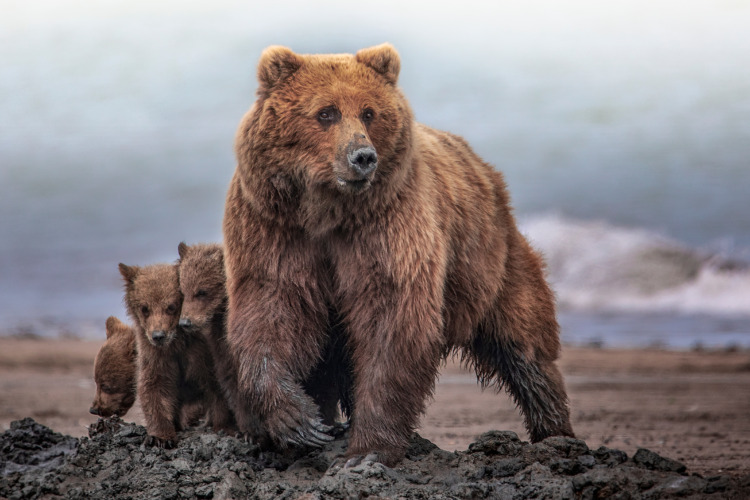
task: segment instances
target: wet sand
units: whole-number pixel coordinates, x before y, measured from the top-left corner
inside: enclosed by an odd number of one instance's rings
[[[683,462],[689,470],[706,476],[725,474],[740,476],[750,474],[750,351],[704,351],[624,350],[572,347],[565,347],[560,362],[570,396],[574,431],[592,450],[602,445],[622,450],[632,456],[638,448],[647,448],[661,455]],[[94,393],[93,360],[101,342],[69,339],[47,340],[0,338],[0,431],[9,428],[10,422],[28,416],[56,431],[74,436],[83,436],[97,419],[88,412]],[[444,367],[432,401],[419,429],[420,434],[447,451],[464,450],[479,434],[492,429],[516,431],[522,439],[527,439],[520,414],[508,396],[490,389],[481,392],[472,373],[464,370],[452,359]],[[137,403],[123,419],[143,424],[143,417]]]

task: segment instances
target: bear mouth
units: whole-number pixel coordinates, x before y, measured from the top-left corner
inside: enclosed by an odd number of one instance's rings
[[[370,186],[371,182],[368,178],[354,179],[344,179],[338,176],[337,182],[340,187],[346,190],[356,192],[362,191]]]

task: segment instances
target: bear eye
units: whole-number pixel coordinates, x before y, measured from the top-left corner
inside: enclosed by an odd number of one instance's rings
[[[166,312],[171,315],[173,315],[175,314],[177,310],[177,306],[175,304],[171,304],[166,308]]]
[[[362,112],[361,119],[365,125],[369,125],[373,120],[375,117],[375,112],[371,108],[367,108]]]
[[[201,289],[197,291],[194,296],[196,298],[204,298],[208,296],[208,292],[205,290]]]
[[[341,114],[335,106],[327,106],[318,111],[317,118],[318,122],[325,126],[328,126],[339,121]]]
[[[140,309],[141,312],[144,317],[148,317],[150,313],[149,307],[146,305],[142,305]]]

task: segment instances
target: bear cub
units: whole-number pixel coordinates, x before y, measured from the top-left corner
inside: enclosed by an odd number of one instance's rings
[[[211,352],[217,380],[223,397],[232,413],[231,420],[241,434],[249,437],[258,438],[260,431],[257,420],[245,411],[237,412],[233,411],[240,403],[238,399],[235,367],[226,340],[225,316],[227,304],[223,252],[222,246],[218,244],[197,244],[189,246],[182,241],[178,246],[178,267],[180,290],[183,297],[182,308],[178,324],[184,331],[201,335],[205,340]],[[241,418],[235,420],[235,414]]]
[[[177,265],[158,264],[141,267],[120,264],[119,268],[125,283],[125,304],[129,315],[133,321],[136,334],[138,372],[137,377],[137,391],[146,421],[147,435],[146,444],[166,448],[175,447],[177,432],[195,424],[198,416],[207,414],[207,422],[217,431],[231,429],[231,415],[220,393],[209,348],[201,334],[184,331],[178,326],[182,302]]]
[[[94,366],[94,378],[96,385],[96,394],[90,409],[90,413],[101,417],[124,416],[134,404],[136,397],[136,342],[133,328],[111,315],[106,321],[106,340],[96,355]]]

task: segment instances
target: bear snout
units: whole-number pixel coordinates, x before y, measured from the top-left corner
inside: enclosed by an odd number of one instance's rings
[[[370,146],[364,146],[347,153],[347,157],[350,167],[359,178],[353,180],[360,180],[369,179],[377,167],[377,154],[374,148]]]
[[[181,317],[178,324],[181,328],[186,329],[190,329],[194,326],[192,322],[189,318],[185,317]]]
[[[155,345],[161,345],[165,343],[167,336],[165,331],[161,330],[156,330],[151,333],[151,338]]]

